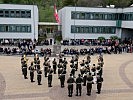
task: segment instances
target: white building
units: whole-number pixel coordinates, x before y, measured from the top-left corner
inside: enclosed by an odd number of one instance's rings
[[[59,15],[61,23],[61,28],[63,39],[97,39],[97,38],[102,36],[109,40],[110,36],[117,36],[120,37],[118,38],[133,37],[133,7],[125,8],[99,8],[75,7],[65,7],[60,10],[59,11]]]
[[[0,4],[0,39],[33,39],[31,40],[36,39],[38,39],[38,9],[36,5],[24,5],[8,4]]]

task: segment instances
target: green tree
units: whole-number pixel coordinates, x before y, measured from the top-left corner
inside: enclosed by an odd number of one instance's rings
[[[114,40],[118,40],[119,38],[116,36],[111,36],[110,39]]]
[[[98,36],[98,40],[100,40],[100,42],[101,42],[106,39],[104,38],[106,37],[101,37],[103,36],[99,37]]]
[[[75,0],[64,0],[63,2],[63,6],[74,6],[75,4]]]

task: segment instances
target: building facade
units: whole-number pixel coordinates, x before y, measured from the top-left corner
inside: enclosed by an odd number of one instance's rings
[[[59,17],[60,17],[62,33],[63,39],[96,39],[101,36],[107,38],[105,39],[109,39],[112,36],[117,36],[120,38],[125,38],[133,37],[133,7],[125,8],[96,8],[78,7],[65,7],[60,10],[59,11]]]
[[[35,40],[33,39],[38,39],[38,9],[36,5],[23,5],[7,4],[0,4],[0,39],[30,39]]]

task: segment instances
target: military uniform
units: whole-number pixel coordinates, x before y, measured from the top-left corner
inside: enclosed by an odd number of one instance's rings
[[[83,81],[83,78],[82,80],[80,73],[79,76],[76,80],[76,96],[78,96],[78,92],[79,92],[79,96],[81,96],[82,85],[81,85]]]
[[[70,76],[67,81],[68,85],[68,96],[71,97],[72,97],[73,91],[73,84],[75,81],[71,73]]]
[[[70,62],[71,63],[70,67],[72,68],[74,65],[74,58],[73,56]]]
[[[75,64],[75,68],[77,72],[78,69],[78,57],[76,57],[74,62]]]
[[[37,60],[35,56],[34,59],[34,65],[36,71],[37,65]]]
[[[49,63],[48,65],[48,60],[45,60],[43,64],[44,66],[44,74],[46,78],[47,76],[48,69]]]
[[[56,74],[57,63],[55,58],[52,63],[53,63],[53,66],[54,74]]]
[[[64,86],[65,78],[66,70],[64,69],[60,75],[59,77],[61,85],[61,88],[65,87]]]
[[[100,94],[102,85],[103,79],[102,77],[98,76],[97,79],[97,93]]]
[[[64,58],[63,62],[62,60],[63,64],[63,68],[66,70],[68,62],[67,63],[66,58]]]
[[[23,68],[24,62],[24,58],[22,56],[21,61],[21,65],[22,73],[23,75]]]
[[[91,58],[90,55],[87,55],[87,60],[89,64],[91,62]]]
[[[36,65],[36,69],[39,70],[40,68],[40,62],[39,58],[37,58]]]
[[[58,66],[58,79],[60,75],[62,73],[63,69],[62,63],[59,63]]]
[[[42,72],[43,71],[39,70],[38,69],[37,74],[38,85],[41,85],[42,76]]]
[[[59,63],[62,63],[62,56],[63,55],[59,54]]]
[[[22,66],[22,70],[24,77],[24,79],[28,79],[27,76],[27,65],[25,60]]]
[[[83,86],[87,86],[86,85],[87,74],[86,71],[83,75]]]
[[[31,82],[35,82],[33,81],[34,77],[34,73],[35,69],[33,65],[33,64],[32,62],[30,68],[29,66],[30,74],[30,78]]]
[[[91,91],[93,82],[93,77],[92,77],[90,72],[88,76],[87,74],[87,95],[91,95]]]
[[[51,66],[49,66],[48,73],[48,87],[52,87],[52,78],[53,68],[52,70]]]
[[[75,78],[75,69],[76,71],[75,67],[75,66],[71,68],[71,73]]]

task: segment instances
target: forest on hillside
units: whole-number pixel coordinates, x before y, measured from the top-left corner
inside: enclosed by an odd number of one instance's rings
[[[57,8],[58,10],[65,6],[71,6],[86,7],[95,7],[99,6],[104,7],[112,5],[115,5],[116,8],[121,7],[121,8],[126,7],[127,7],[133,4],[133,0],[0,0],[0,3],[9,4],[25,4],[30,5],[34,4],[38,6],[39,10],[39,21],[51,22],[55,22],[55,19],[53,15],[54,15],[54,4],[56,3]]]

